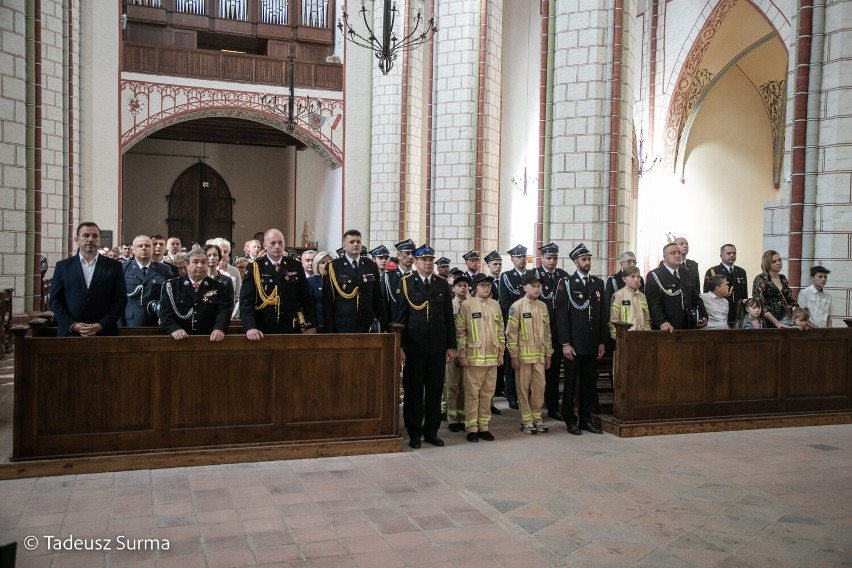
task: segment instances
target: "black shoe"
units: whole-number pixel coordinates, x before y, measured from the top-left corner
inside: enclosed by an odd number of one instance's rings
[[[560,412],[556,411],[552,412],[548,411],[548,417],[555,420],[560,421],[564,421],[564,417],[563,416]]]
[[[443,440],[436,435],[429,435],[424,437],[424,441],[435,446],[441,447],[445,445]]]
[[[583,421],[579,423],[579,429],[595,434],[603,434],[603,431],[592,423]]]
[[[568,432],[573,435],[577,435],[578,436],[582,434],[581,430],[579,429],[577,425],[569,423],[567,426]]]
[[[451,432],[459,432],[464,430],[464,428],[463,424],[459,423],[450,423],[448,426],[448,430]]]
[[[508,399],[509,408],[516,410],[520,409],[519,408],[519,404],[517,400],[515,399]]]
[[[488,431],[481,431],[477,434],[479,438],[487,441],[494,441],[494,436]]]
[[[441,420],[442,422],[446,422],[447,420],[447,414],[446,412],[442,412],[441,415]]]
[[[500,409],[493,405],[491,405],[490,410],[493,416],[494,415],[501,415],[502,413],[502,411]]]
[[[477,433],[475,432],[471,432],[467,433],[467,441],[470,442],[478,442],[479,437]]]
[[[411,438],[409,441],[408,446],[413,449],[417,449],[421,448],[421,441],[418,439]]]

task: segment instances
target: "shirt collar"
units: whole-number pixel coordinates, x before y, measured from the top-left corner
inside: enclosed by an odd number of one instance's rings
[[[86,265],[93,265],[97,262],[98,258],[100,255],[99,253],[95,255],[92,261],[87,261],[80,251],[80,253],[78,253],[81,263],[82,263]]]

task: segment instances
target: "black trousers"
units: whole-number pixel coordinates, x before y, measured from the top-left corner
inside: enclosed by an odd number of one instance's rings
[[[511,365],[511,358],[507,349],[504,352],[504,390],[506,394],[506,399],[511,402],[517,402],[517,396],[515,380],[515,372]]]
[[[441,421],[441,399],[443,390],[445,374],[445,353],[435,354],[427,354],[415,353],[406,350],[406,361],[403,371],[403,379],[404,397],[403,410],[404,424],[409,434],[412,439],[419,439],[421,435],[433,436],[437,434]]]
[[[577,415],[580,422],[591,422],[591,410],[597,406],[597,387],[598,367],[596,355],[575,355],[573,361],[566,360],[566,376],[562,399],[562,413],[566,423],[577,424]],[[575,387],[578,387],[579,409],[575,415]]]
[[[551,357],[551,367],[545,371],[545,383],[544,400],[548,413],[559,411],[560,406],[559,397],[559,386],[561,366],[564,359],[561,349],[561,345],[554,347],[554,351]]]

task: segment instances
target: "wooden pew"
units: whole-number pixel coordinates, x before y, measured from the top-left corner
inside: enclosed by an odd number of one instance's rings
[[[768,329],[764,330],[693,330],[670,333],[655,331],[628,331],[630,324],[615,324],[617,328],[617,348],[615,352],[615,396],[612,416],[601,416],[603,429],[623,437],[675,433],[843,423],[852,423],[852,328],[836,328],[804,331]]]
[[[267,335],[261,342],[250,342],[241,334],[230,334],[221,342],[213,343],[205,336],[176,341],[164,334],[146,335],[149,330],[124,330],[121,337],[89,338],[56,338],[27,336],[28,326],[15,326],[15,381],[12,461],[26,461],[27,467],[11,464],[29,475],[50,475],[27,460],[57,460],[64,473],[160,467],[206,463],[221,463],[400,451],[398,389],[400,363],[399,334]],[[0,478],[11,473],[0,466]]]

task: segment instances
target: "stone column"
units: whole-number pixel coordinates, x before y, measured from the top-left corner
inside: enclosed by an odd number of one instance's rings
[[[496,247],[499,216],[499,194],[502,51],[502,0],[440,0],[437,5],[440,41],[436,45],[433,139],[434,143],[432,207],[433,245],[437,252],[452,259],[453,263],[460,263],[462,254],[470,249],[489,250]]]

